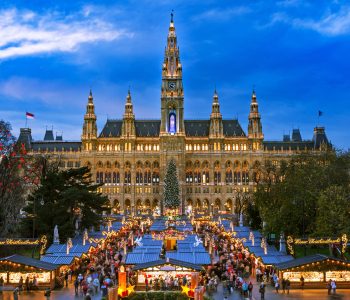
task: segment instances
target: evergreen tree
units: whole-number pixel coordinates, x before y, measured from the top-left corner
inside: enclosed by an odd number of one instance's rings
[[[174,160],[170,160],[169,165],[168,163],[167,171],[164,182],[165,187],[164,194],[164,206],[167,208],[174,209],[179,208],[180,204],[179,191],[179,185],[176,167],[175,161]]]
[[[59,171],[57,162],[48,163],[46,160],[44,169],[42,173],[40,186],[29,196],[27,205],[24,209],[28,217],[23,220],[23,235],[26,236],[31,233],[34,226],[34,235],[39,236],[45,233],[51,241],[54,226],[58,225],[61,241],[63,242],[69,237],[74,236],[75,226],[78,219],[79,231],[85,228],[96,227],[102,223],[102,212],[108,210],[108,199],[96,191],[100,184],[92,183],[90,171],[88,167]]]

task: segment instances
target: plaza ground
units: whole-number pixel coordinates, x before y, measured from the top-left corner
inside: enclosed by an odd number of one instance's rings
[[[326,289],[295,290],[291,290],[290,294],[284,294],[282,293],[276,294],[272,287],[268,286],[266,292],[265,296],[265,300],[295,300],[299,299],[322,300],[333,300],[337,299],[346,300],[350,300],[350,290],[338,290],[336,295],[329,296]],[[52,300],[66,300],[70,299],[77,300],[81,300],[85,299],[81,296],[75,296],[73,286],[68,288],[63,288],[59,290],[53,291],[50,298]],[[38,292],[24,292],[20,294],[18,300],[48,300],[44,295],[44,291],[40,291]],[[224,294],[222,289],[222,285],[220,284],[217,292],[212,294],[211,297],[215,300],[224,300]],[[13,300],[13,294],[9,291],[4,291],[0,296],[0,300]],[[228,300],[240,300],[244,299],[236,290],[230,295],[228,296]],[[254,283],[253,296],[253,300],[260,300],[260,295],[258,292],[258,285]],[[101,294],[96,296],[92,297],[93,300],[101,300]]]

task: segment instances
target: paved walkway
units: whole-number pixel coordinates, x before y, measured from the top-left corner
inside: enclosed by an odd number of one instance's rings
[[[276,294],[273,288],[267,285],[265,300],[297,300],[301,299],[316,300],[350,300],[350,290],[338,290],[336,295],[327,296],[327,290],[323,289],[315,290],[291,290],[289,295],[281,293]],[[83,297],[76,297],[74,294],[74,287],[64,288],[53,291],[49,300],[83,300]],[[48,300],[44,296],[44,291],[38,291],[36,292],[22,292],[19,296],[19,300]],[[217,292],[211,295],[213,300],[223,300],[224,296],[222,286],[220,283]],[[13,300],[13,292],[7,291],[0,294],[0,300]],[[228,295],[228,300],[242,300],[244,299],[236,290],[230,295]],[[254,284],[253,293],[253,298],[250,300],[260,300],[260,295],[258,291],[259,287],[259,284]],[[99,300],[102,298],[100,294],[96,296],[93,296],[93,300]]]

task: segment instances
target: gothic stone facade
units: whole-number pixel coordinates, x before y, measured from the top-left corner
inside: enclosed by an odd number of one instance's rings
[[[62,169],[86,165],[90,167],[96,182],[105,184],[100,188],[102,192],[108,195],[115,212],[136,213],[149,212],[156,207],[162,207],[163,182],[169,160],[174,159],[177,166],[182,204],[182,211],[188,205],[203,213],[222,211],[235,213],[235,198],[238,193],[254,190],[254,178],[259,167],[267,160],[278,166],[280,159],[286,159],[296,153],[307,151],[319,151],[329,144],[323,127],[315,127],[313,140],[302,140],[299,130],[293,130],[292,138],[285,136],[282,141],[264,141],[261,119],[258,108],[258,103],[254,90],[252,95],[248,120],[248,130],[246,135],[237,119],[223,120],[220,112],[219,97],[215,90],[212,103],[212,112],[208,120],[184,120],[184,95],[182,81],[182,68],[174,23],[171,18],[162,70],[161,103],[161,120],[136,120],[133,111],[132,96],[128,91],[123,118],[119,120],[108,120],[99,135],[97,128],[93,97],[90,90],[81,139],[79,142],[63,141],[62,137],[54,138],[52,130],[47,130],[43,141],[32,141],[30,128],[22,128],[19,140],[23,142],[32,153],[53,153],[62,157]]]

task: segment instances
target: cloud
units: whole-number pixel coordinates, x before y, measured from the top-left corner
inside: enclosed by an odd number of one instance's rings
[[[346,35],[350,33],[350,7],[346,6],[342,6],[337,12],[328,12],[319,19],[318,20],[310,19],[290,18],[286,13],[280,12],[273,14],[270,22],[268,26],[274,25],[276,23],[282,22],[291,25],[296,28],[300,28],[312,30],[317,32],[323,35],[330,36],[335,36]]]
[[[193,17],[193,20],[196,21],[212,20],[215,21],[226,21],[230,19],[235,16],[239,16],[247,14],[253,11],[249,8],[244,6],[238,6],[240,7],[236,7],[227,9],[211,9],[204,12]]]
[[[72,52],[77,51],[80,45],[86,43],[94,43],[100,41],[104,41],[108,42],[125,37],[132,37],[134,34],[122,28],[116,28],[116,26],[106,21],[101,17],[94,15],[85,7],[82,11],[72,15],[64,15],[56,11],[46,13],[41,15],[35,12],[26,10],[22,11],[15,9],[0,10],[0,60],[20,56],[33,55],[42,53],[65,52]]]

